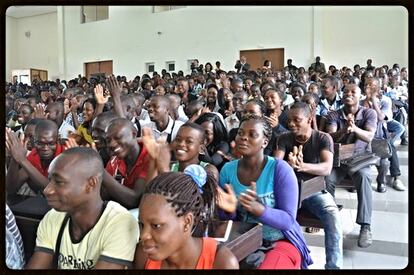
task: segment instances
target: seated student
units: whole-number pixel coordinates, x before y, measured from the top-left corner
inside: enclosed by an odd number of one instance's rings
[[[360,106],[361,90],[356,84],[348,84],[345,88],[342,99],[344,106],[338,110],[328,113],[326,124],[326,132],[330,134],[335,142],[343,144],[355,143],[355,152],[363,152],[370,151],[368,145],[373,138],[377,127],[377,113],[373,110]],[[344,179],[347,174],[349,174],[356,187],[358,201],[357,216],[356,222],[361,225],[358,241],[358,246],[364,248],[369,247],[372,243],[371,225],[372,203],[371,170],[370,166],[363,168],[351,174],[347,168],[342,165],[339,167],[334,167],[330,175],[325,178],[327,189],[334,197],[335,190],[335,186]]]
[[[26,181],[34,192],[43,191],[47,184],[48,170],[49,165],[54,158],[62,152],[65,148],[64,146],[58,143],[58,131],[57,126],[52,120],[40,120],[37,125],[36,124],[33,142],[35,146],[26,157],[27,152],[17,137],[10,129],[6,128],[6,147],[9,151],[12,157],[9,166],[8,172],[6,178],[6,186],[8,194],[15,194]]]
[[[404,130],[402,125],[392,119],[391,99],[383,95],[380,89],[380,80],[377,78],[370,78],[365,81],[365,91],[366,97],[361,103],[364,107],[372,109],[376,111],[378,119],[378,125],[375,138],[380,139],[386,139],[391,127],[389,123],[394,123],[395,129],[399,128],[399,134],[401,135]],[[388,159],[382,158],[379,166],[377,166],[378,173],[377,180],[377,191],[381,193],[386,192],[386,175],[389,171],[393,181],[392,184],[393,188],[399,191],[405,191],[405,186],[399,177],[401,174],[398,155],[394,143],[396,141],[391,138],[389,140],[389,145],[391,152],[391,157]]]
[[[106,131],[105,133],[106,128],[110,123],[110,122],[115,119],[120,117],[111,111],[107,111],[97,115],[93,121],[91,126],[92,130],[91,134],[96,149],[99,153],[103,161],[105,168],[111,157],[109,145],[107,147],[106,136]]]
[[[177,120],[172,119],[169,114],[170,108],[170,100],[165,96],[155,96],[150,99],[148,111],[151,121],[150,123],[143,123],[141,128],[150,128],[153,132],[155,139],[157,139],[162,136],[166,137],[169,144],[175,139],[176,134],[181,126],[184,122]]]
[[[242,91],[235,92],[232,98],[232,101],[234,112],[233,114],[227,116],[225,120],[227,130],[230,131],[231,129],[239,127],[239,124],[242,117],[244,104],[248,101],[248,96],[247,92],[246,92],[242,90]]]
[[[228,136],[227,131],[219,116],[214,113],[204,113],[194,122],[200,125],[204,128],[206,135],[206,147],[204,153],[200,156],[200,160],[206,162],[210,163],[215,166],[216,166],[219,171],[226,160],[226,156],[229,152]]]
[[[206,140],[205,131],[203,127],[195,123],[188,122],[181,126],[178,132],[176,137],[172,143],[171,146],[175,156],[177,163],[173,163],[171,167],[171,171],[176,172],[180,171],[181,173],[188,166],[192,164],[196,164],[202,166],[208,171],[210,171],[218,180],[218,172],[217,168],[213,165],[199,160],[199,155],[205,152]]]
[[[83,123],[79,125],[78,129],[77,130],[76,137],[77,143],[81,145],[85,145],[87,144],[92,145],[93,143],[93,139],[91,133],[91,125],[94,117],[97,104],[95,99],[87,99],[83,102],[82,109],[83,119]]]
[[[325,118],[321,116],[316,113],[317,110],[316,110],[319,103],[319,97],[316,95],[312,93],[306,93],[301,97],[301,102],[305,103],[310,107],[312,119],[312,124],[311,122],[312,129],[317,130],[323,131],[325,127],[325,124],[326,118]]]
[[[243,158],[226,163],[220,173],[220,186],[226,190],[219,189],[218,207],[228,213],[233,218],[247,222],[259,222],[263,224],[263,246],[271,249],[266,253],[264,261],[258,269],[297,269],[304,268],[313,263],[300,227],[296,221],[296,215],[298,203],[298,185],[293,169],[285,161],[264,155],[264,149],[267,145],[271,136],[271,127],[265,119],[252,115],[246,115],[242,121],[235,141],[237,149]]]
[[[68,139],[69,135],[71,132],[75,132],[75,128],[64,120],[64,106],[63,102],[54,102],[48,104],[45,112],[47,116],[47,119],[54,121],[57,125],[58,126],[59,140],[63,140]]]
[[[17,115],[17,121],[19,125],[15,127],[14,127],[11,129],[19,134],[23,133],[26,125],[32,118],[34,110],[30,105],[26,104],[22,104],[18,110]]]
[[[291,106],[288,112],[290,132],[282,134],[278,139],[275,155],[278,159],[283,159],[288,162],[295,171],[298,180],[306,180],[319,175],[325,176],[331,173],[333,162],[333,143],[332,138],[328,134],[311,129],[312,114],[310,109],[306,103],[298,102]],[[302,208],[306,209],[318,217],[324,226],[325,234],[325,239],[326,269],[337,269],[342,267],[342,226],[338,208],[331,194],[322,189],[321,191],[302,201]]]
[[[223,88],[219,90],[218,98],[218,102],[220,106],[220,108],[218,112],[222,115],[224,119],[231,115],[233,112],[234,111],[232,97],[233,99],[233,94],[230,89],[224,88]]]
[[[110,122],[106,129],[106,143],[109,148],[111,156],[113,156],[107,164],[103,180],[103,189],[112,199],[118,202],[125,207],[129,209],[136,208],[144,190],[149,165],[148,152],[143,143],[137,140],[137,130],[129,119],[125,118],[116,118]]]
[[[185,113],[181,104],[181,98],[176,94],[169,94],[165,96],[171,101],[170,115],[174,120],[178,120],[183,122],[184,123],[188,121],[188,118]]]
[[[100,196],[100,190],[104,169],[100,156],[95,150],[85,147],[69,148],[56,158],[51,164],[49,170],[49,182],[43,193],[52,209],[43,218],[38,227],[35,251],[26,268],[31,269],[122,269],[132,264],[135,249],[139,234],[137,223],[134,218],[127,210],[114,201],[104,202]]]
[[[208,176],[204,169],[197,165],[190,165],[182,172],[169,172],[159,175],[150,182],[145,191],[139,207],[140,240],[135,253],[135,268],[140,269],[238,269],[239,265],[236,258],[229,249],[223,246],[218,246],[217,241],[209,237],[199,238],[192,237],[192,233],[198,224],[212,218],[210,209],[214,208],[214,200],[216,193],[216,181],[214,177]]]
[[[290,93],[293,98],[295,102],[297,102],[301,101],[302,96],[306,93],[306,88],[303,84],[296,82],[295,82],[291,84],[290,89]]]

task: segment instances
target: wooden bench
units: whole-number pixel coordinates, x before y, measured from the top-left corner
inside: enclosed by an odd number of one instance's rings
[[[317,217],[307,210],[303,208],[301,208],[303,200],[318,192],[325,189],[325,181],[324,176],[317,176],[305,181],[301,180],[299,183],[299,204],[297,214],[297,222],[302,226],[319,228],[323,228],[322,224],[318,217]]]

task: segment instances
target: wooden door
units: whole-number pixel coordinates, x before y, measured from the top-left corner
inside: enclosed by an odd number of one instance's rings
[[[105,73],[105,75],[109,75],[113,73],[113,61],[111,60],[109,61],[105,61],[93,62],[85,63],[85,76],[89,79],[92,74],[93,74]]]
[[[272,49],[258,49],[246,50],[240,51],[240,57],[244,55],[247,59],[247,63],[251,64],[251,70],[261,69],[263,65],[265,60],[271,61],[273,70],[283,70],[284,64],[284,48],[276,48]]]

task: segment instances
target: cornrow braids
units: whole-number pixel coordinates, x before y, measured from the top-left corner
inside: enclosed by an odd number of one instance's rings
[[[174,209],[178,217],[180,217],[190,212],[194,213],[194,228],[200,222],[206,223],[212,219],[215,213],[215,202],[217,198],[217,179],[207,170],[207,178],[206,182],[202,188],[202,194],[199,190],[197,185],[192,178],[192,177],[182,172],[169,172],[161,174],[154,178],[146,188],[145,191],[144,196],[151,194],[156,194],[164,196],[166,200]]]
[[[272,135],[272,128],[269,123],[266,119],[265,117],[261,117],[253,114],[247,114],[242,117],[240,124],[240,125],[244,122],[249,120],[253,120],[257,121],[262,124],[263,128],[264,136],[270,140],[270,139]]]

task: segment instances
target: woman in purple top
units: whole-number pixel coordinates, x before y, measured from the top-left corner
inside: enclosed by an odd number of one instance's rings
[[[218,206],[226,213],[220,213],[227,218],[241,220],[247,222],[259,222],[263,224],[263,233],[264,245],[271,248],[267,253],[259,269],[295,269],[304,268],[313,263],[307,247],[300,227],[296,221],[296,216],[298,201],[298,189],[297,180],[293,170],[285,161],[264,155],[264,149],[268,144],[272,129],[264,118],[253,115],[246,115],[242,121],[235,140],[237,149],[243,157],[225,164],[220,173],[220,186],[225,190],[219,189]]]

